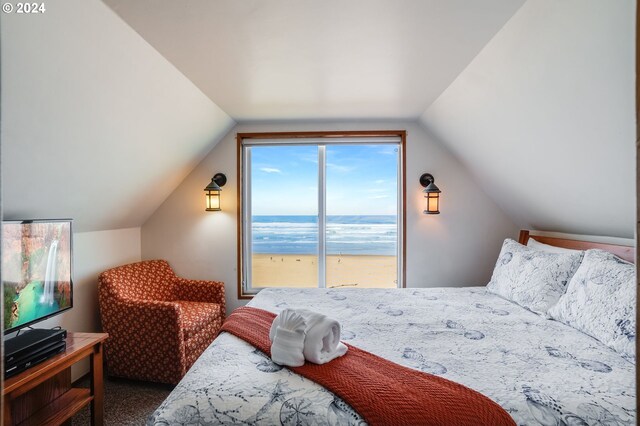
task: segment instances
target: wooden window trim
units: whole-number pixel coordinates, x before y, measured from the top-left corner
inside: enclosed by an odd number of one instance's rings
[[[242,147],[245,139],[280,139],[333,138],[386,137],[395,136],[400,137],[402,149],[402,172],[400,178],[402,182],[402,210],[400,214],[402,218],[402,278],[401,287],[406,288],[406,130],[375,130],[371,131],[315,131],[293,132],[269,132],[247,133],[237,133],[237,231],[237,296],[239,300],[253,299],[254,294],[245,293],[242,283],[243,275],[243,263],[242,213],[243,209],[242,196],[242,190],[244,183],[242,179]]]

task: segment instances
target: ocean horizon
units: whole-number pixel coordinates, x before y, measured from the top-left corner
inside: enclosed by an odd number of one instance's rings
[[[397,219],[395,215],[327,215],[327,234],[326,243],[327,255],[397,255]],[[252,252],[260,254],[318,254],[318,217],[309,215],[253,215],[252,220]]]

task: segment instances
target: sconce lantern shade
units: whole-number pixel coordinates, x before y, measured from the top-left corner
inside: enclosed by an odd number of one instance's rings
[[[425,210],[422,212],[425,214],[440,214],[439,207],[439,199],[441,191],[434,183],[434,178],[430,173],[425,173],[420,177],[420,181],[421,185],[426,188],[423,191],[425,199]]]
[[[225,185],[227,180],[225,174],[219,173],[214,176],[209,184],[205,189],[206,207],[205,211],[221,211],[221,204],[220,200],[221,194],[221,186]]]

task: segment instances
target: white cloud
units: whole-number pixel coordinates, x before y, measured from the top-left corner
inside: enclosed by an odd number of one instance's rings
[[[313,163],[318,164],[318,156],[316,155],[308,155],[304,154],[306,155],[300,155],[299,158],[300,160]]]
[[[389,198],[389,195],[372,195],[374,196],[370,196],[367,198],[372,199],[380,199]]]
[[[338,165],[334,163],[328,163],[326,164],[327,168],[330,168],[336,171],[345,173],[354,170],[354,167],[351,167]]]
[[[258,170],[265,172],[266,173],[277,173],[281,174],[283,172],[279,169],[270,167],[263,167]]]
[[[383,179],[379,179],[373,182],[376,184],[382,184],[386,182],[387,181]]]
[[[390,147],[378,151],[378,154],[388,155],[392,155],[396,154],[397,150],[397,148],[394,148]]]

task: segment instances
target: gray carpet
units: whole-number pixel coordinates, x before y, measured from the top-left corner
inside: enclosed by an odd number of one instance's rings
[[[132,426],[144,425],[149,415],[164,401],[171,391],[172,386],[119,379],[111,379],[105,378],[104,388],[105,392],[105,407],[104,418],[106,426]],[[90,414],[89,407],[86,407],[73,417],[72,426],[85,426],[90,425]],[[82,387],[89,387],[88,379],[80,382],[75,386]]]

